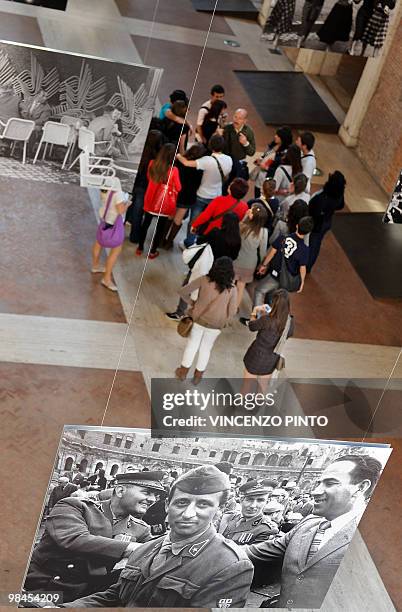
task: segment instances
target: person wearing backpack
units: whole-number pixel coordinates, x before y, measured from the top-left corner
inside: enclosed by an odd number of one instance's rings
[[[177,155],[177,160],[185,166],[195,168],[204,172],[198,189],[195,203],[190,209],[190,216],[187,237],[184,244],[187,247],[195,242],[195,236],[191,235],[191,227],[193,222],[207,207],[210,202],[215,198],[222,195],[222,191],[223,185],[232,168],[232,159],[223,153],[224,143],[223,136],[215,135],[211,137],[207,147],[212,151],[212,155],[206,155],[196,160],[190,160],[182,155]]]
[[[188,266],[189,269],[182,285],[183,287],[199,278],[208,274],[214,262],[214,258],[211,246],[207,243],[199,244],[195,243],[188,248],[184,250],[182,255],[184,263]],[[187,302],[181,297],[175,311],[164,313],[168,318],[175,321],[180,321],[185,314],[187,307]],[[196,290],[192,295],[192,299],[197,299],[198,293]]]
[[[301,161],[303,174],[307,177],[307,181],[306,192],[310,194],[311,186],[311,181],[313,176],[316,169],[316,157],[313,148],[315,143],[315,139],[314,135],[310,132],[303,132],[296,140],[296,145],[300,148],[301,152]]]

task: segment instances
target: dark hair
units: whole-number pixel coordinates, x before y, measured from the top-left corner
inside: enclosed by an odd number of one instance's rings
[[[203,122],[209,121],[212,119],[218,119],[220,114],[221,113],[223,109],[227,108],[227,103],[223,100],[215,100],[211,105],[211,107],[204,117]]]
[[[241,178],[235,178],[232,182],[229,187],[230,194],[237,200],[241,200],[248,192],[249,186],[247,181]]]
[[[151,179],[156,183],[166,183],[168,179],[169,170],[173,163],[175,155],[176,147],[174,144],[168,143],[162,146],[149,170],[149,174]]]
[[[309,212],[308,205],[305,201],[297,198],[289,209],[287,217],[287,222],[289,233],[293,233],[296,231],[296,227],[299,222],[301,218],[308,216]]]
[[[307,131],[305,132],[304,132],[300,135],[301,143],[306,146],[309,151],[313,148],[315,143],[315,138],[314,136],[311,132]]]
[[[224,148],[225,144],[224,138],[217,134],[213,134],[215,135],[212,135],[208,143],[208,147],[211,151],[216,152],[222,152]]]
[[[340,171],[336,170],[332,173],[330,173],[328,178],[323,188],[323,191],[328,197],[336,199],[343,197],[346,185],[346,181],[344,175]]]
[[[214,282],[219,293],[221,293],[225,290],[233,287],[233,282],[235,274],[234,270],[232,258],[225,256],[216,259],[213,264],[207,276],[210,282]]]
[[[292,177],[302,172],[301,156],[301,152],[298,146],[292,143],[288,148],[283,158],[282,163],[284,165],[290,165],[292,169]]]
[[[192,161],[196,160],[200,158],[206,154],[206,149],[204,145],[200,143],[195,143],[197,144],[194,144],[185,151],[184,157],[188,160],[192,160]]]
[[[229,463],[231,462],[224,461],[216,464],[215,463],[215,467],[225,474],[230,475],[231,471],[233,468],[233,464]]]
[[[253,212],[253,216],[251,219],[248,214],[244,217],[240,224],[240,233],[243,239],[251,234],[253,234],[258,237],[262,228],[265,227],[268,217],[268,213],[264,205],[257,202],[253,203],[250,210]]]
[[[270,185],[272,190],[272,194],[275,192],[276,188],[276,182],[274,178],[266,178],[263,183],[262,190],[264,194],[264,188]]]
[[[241,239],[240,234],[239,219],[237,215],[233,212],[229,212],[224,214],[222,222],[221,231],[224,235],[226,244],[229,248],[234,250],[241,247]]]
[[[172,92],[169,97],[172,104],[177,101],[180,100],[184,101],[187,106],[188,102],[188,99],[186,94],[183,90],[177,89]]]
[[[299,194],[303,192],[305,189],[307,185],[308,180],[306,176],[302,173],[300,173],[293,176],[293,182],[295,194]]]
[[[90,485],[91,484],[89,480],[85,479],[84,479],[79,483],[79,487],[82,488],[83,488]]]
[[[165,141],[165,137],[162,132],[158,130],[152,129],[148,133],[139,165],[137,174],[138,174],[147,170],[150,160],[154,160]]]
[[[313,218],[310,216],[304,216],[299,220],[297,229],[298,233],[302,235],[303,236],[308,234],[312,231],[314,224]]]
[[[371,494],[379,479],[382,469],[382,464],[376,459],[367,455],[346,454],[335,459],[333,463],[343,461],[349,461],[354,463],[354,467],[350,473],[351,483],[356,484],[364,480],[368,480],[372,483],[365,493],[365,497],[369,497]]]
[[[225,94],[225,91],[222,85],[218,84],[212,86],[211,91],[210,90],[211,95],[216,94],[214,93],[221,94]]]
[[[284,126],[282,127],[281,127],[276,130],[276,134],[281,140],[281,144],[279,148],[279,151],[284,151],[292,144],[293,138],[292,132],[289,126]],[[271,146],[274,146],[275,142],[273,140],[273,145]]]
[[[278,334],[282,334],[286,324],[288,317],[290,313],[290,307],[289,296],[288,292],[284,289],[277,289],[273,294],[272,307],[270,312],[268,316],[271,319],[275,326]]]
[[[188,103],[183,100],[176,100],[172,105],[172,106],[171,110],[173,114],[181,118],[184,118],[186,114],[187,110],[187,104]]]

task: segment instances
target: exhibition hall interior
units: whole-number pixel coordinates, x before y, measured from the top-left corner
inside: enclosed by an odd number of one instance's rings
[[[264,280],[261,269],[282,248],[280,240],[293,228],[300,248],[301,285],[287,294],[293,321],[282,353],[286,364],[280,375],[291,379],[362,380],[376,397],[368,430],[354,440],[390,444],[394,450],[321,608],[324,612],[388,612],[402,608],[400,573],[402,455],[400,405],[402,370],[402,259],[401,170],[402,2],[390,3],[381,45],[367,37],[367,30],[356,39],[359,5],[348,3],[349,33],[327,38],[335,2],[325,0],[323,12],[306,34],[303,2],[293,2],[294,23],[290,30],[274,21],[277,4],[259,0],[71,0],[67,2],[0,0],[0,264],[0,413],[2,420],[2,481],[6,491],[0,513],[5,530],[0,558],[1,592],[20,592],[64,425],[116,428],[151,428],[151,379],[186,379],[196,385],[205,379],[269,377],[273,371],[258,370],[256,352],[251,353],[256,306],[271,302],[267,292],[284,287],[270,271]],[[201,221],[215,224],[215,242],[205,238],[212,259],[200,276],[214,269],[218,279],[230,273],[238,286],[229,318],[204,326],[195,322],[188,340],[177,333],[188,302],[199,287],[185,257],[196,237],[190,226],[215,197],[228,203]],[[150,210],[145,187],[176,179],[193,199],[193,209],[182,199],[173,212],[163,208],[173,191],[166,190],[157,210]],[[123,212],[126,217],[123,242],[102,253],[98,225],[103,216],[109,230]],[[336,184],[342,184],[330,216],[317,222],[312,204]],[[266,230],[264,251],[256,238],[252,259],[243,242]],[[283,201],[289,196],[287,214],[296,200],[301,211],[295,220],[281,215]],[[239,243],[235,257],[228,257],[230,232],[236,224]],[[217,165],[199,162],[211,147],[208,128]],[[227,244],[217,240],[226,211]],[[143,151],[161,163],[143,168]],[[184,278],[197,284],[186,294],[182,287]],[[336,413],[323,403],[323,412],[336,422]],[[314,158],[310,176],[300,178],[309,163]],[[207,186],[206,172],[217,174]],[[157,153],[155,132],[162,139]],[[199,306],[200,321],[207,310]],[[150,129],[155,153],[151,156]]]

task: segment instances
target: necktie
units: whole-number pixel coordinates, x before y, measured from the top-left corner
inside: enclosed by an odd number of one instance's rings
[[[152,563],[152,571],[155,572],[162,568],[165,564],[169,555],[172,553],[172,543],[168,541],[162,545],[158,553],[155,557]]]
[[[317,553],[319,549],[323,539],[326,530],[332,526],[330,521],[325,520],[320,523],[312,542],[308,553],[307,560],[308,561]]]

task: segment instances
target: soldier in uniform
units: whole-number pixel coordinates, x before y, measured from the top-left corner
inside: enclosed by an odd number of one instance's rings
[[[220,505],[225,503],[230,484],[228,476],[212,465],[196,467],[181,476],[172,485],[167,504],[167,517],[171,532],[146,544],[140,545],[130,557],[117,583],[105,591],[69,603],[63,607],[203,607],[207,608],[224,607],[244,607],[253,577],[253,569],[242,548],[217,533],[211,522]]]
[[[241,545],[255,543],[267,540],[270,536],[278,533],[278,528],[276,524],[263,514],[263,509],[267,502],[271,487],[265,486],[263,482],[260,483],[256,480],[251,480],[242,485],[239,489],[239,493],[243,496],[241,502],[241,512],[229,512],[223,515],[218,528],[219,533]]]
[[[160,481],[163,473],[149,471],[117,475],[111,498],[101,503],[86,498],[68,497],[56,503],[45,522],[45,531],[33,552],[25,583],[25,589],[31,592],[58,591],[63,593],[63,601],[67,602],[80,596],[92,593],[115,582],[117,578],[113,568],[119,561],[128,557],[134,549],[134,542],[146,542],[152,538],[149,525],[135,516],[143,515],[156,500],[157,494],[164,491]]]

